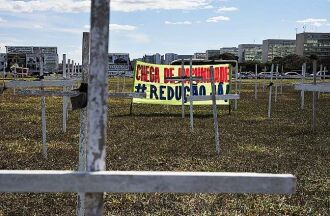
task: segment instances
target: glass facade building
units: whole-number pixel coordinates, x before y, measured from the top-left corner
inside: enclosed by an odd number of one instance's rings
[[[330,33],[312,33],[304,32],[306,33],[297,34],[296,37],[296,54],[301,56],[308,57],[312,55],[316,55],[318,58],[322,59],[326,58],[330,58]]]
[[[278,57],[284,57],[291,54],[295,54],[296,46],[296,41],[294,40],[285,40],[267,39],[269,40],[264,40],[263,43],[262,51],[263,51],[262,55],[262,59],[263,63],[270,62],[275,58]]]
[[[260,44],[240,44],[238,47],[238,53],[239,61],[240,63],[250,61],[262,62],[262,45]]]

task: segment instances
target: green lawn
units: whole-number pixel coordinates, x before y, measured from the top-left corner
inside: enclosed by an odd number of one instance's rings
[[[330,210],[330,94],[322,94],[317,102],[317,132],[313,134],[311,128],[311,93],[305,93],[305,110],[300,110],[299,94],[289,84],[295,80],[286,80],[283,93],[278,95],[278,102],[273,104],[273,120],[267,119],[268,92],[261,92],[262,87],[259,86],[258,101],[254,100],[254,81],[245,81],[240,85],[242,99],[238,103],[238,110],[228,115],[228,107],[221,107],[219,118],[221,149],[221,157],[215,153],[212,110],[211,106],[199,106],[194,108],[195,116],[195,133],[189,132],[189,115],[185,120],[181,120],[181,107],[140,105],[133,105],[133,114],[129,115],[130,100],[109,100],[109,107],[107,150],[107,170],[195,171],[289,173],[297,176],[297,194],[289,196],[278,195],[192,194],[107,194],[105,200],[106,215],[264,215],[328,215]],[[47,140],[49,144],[48,161],[42,158],[41,135],[40,98],[30,97],[14,96],[11,91],[6,91],[4,96],[0,96],[0,169],[25,169],[76,170],[78,163],[79,111],[69,112],[68,130],[67,134],[62,134],[62,98],[47,98]],[[0,193],[0,215],[75,215],[76,203],[76,194],[71,193],[43,194],[8,194]],[[117,80],[112,80],[110,85],[113,90],[117,90]],[[126,90],[130,90],[130,83],[126,80]],[[185,113],[189,113],[188,106]],[[121,90],[122,80],[119,85]]]

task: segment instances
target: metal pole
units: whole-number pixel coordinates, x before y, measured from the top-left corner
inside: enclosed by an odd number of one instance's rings
[[[87,163],[86,165],[87,157],[87,149],[88,131],[88,127],[87,123],[88,119],[87,108],[84,108],[80,110],[80,127],[79,150],[79,166],[78,171],[83,172],[87,171]],[[90,36],[89,32],[84,32],[83,34],[82,47],[82,83],[88,84],[89,68],[89,61],[90,55],[89,57],[90,49]],[[85,214],[85,193],[78,193],[77,204],[77,215],[80,216],[84,216]]]
[[[190,128],[192,132],[194,130],[194,126],[193,111],[193,102],[194,101],[190,100]],[[190,58],[190,81],[189,79],[190,83],[190,97],[193,96],[193,88],[192,73],[192,58]]]
[[[89,172],[102,171],[106,169],[105,159],[106,153],[105,149],[107,124],[107,111],[108,89],[107,77],[108,59],[109,23],[110,11],[110,0],[92,0],[91,9],[91,28],[90,32],[91,36],[90,65],[90,71],[88,91],[88,134],[87,161],[87,171]],[[85,215],[90,216],[99,216],[103,215],[103,197],[104,193],[86,193]]]
[[[68,97],[64,96],[63,99],[63,107],[62,109],[63,113],[63,117],[62,121],[63,125],[62,129],[65,134],[67,130],[67,105]],[[67,77],[67,74],[66,69],[67,71],[66,62],[66,54],[63,54],[63,59],[62,64],[63,72],[62,74],[64,79],[68,78]],[[65,87],[63,87],[63,91],[65,91],[68,89]]]
[[[256,63],[255,68],[255,81],[256,79],[255,86],[255,100],[257,100],[258,90],[258,66]]]
[[[315,132],[316,124],[316,93],[317,92],[313,91],[313,97],[312,101],[313,99],[312,110],[312,126],[313,132]],[[317,66],[317,62],[315,59],[313,62],[313,84],[316,85],[316,76]]]
[[[273,78],[274,64],[272,64],[271,69],[271,78],[270,83],[271,83],[269,87],[270,88],[269,91],[269,96],[268,111],[268,118],[271,119],[271,112],[272,106],[271,108],[272,104],[272,84]]]
[[[213,114],[214,122],[215,140],[216,150],[219,155],[220,153],[220,143],[219,132],[218,119],[217,110],[216,97],[216,93],[214,77],[214,71],[213,66],[210,66],[211,85],[212,93],[212,100]]]
[[[186,118],[185,117],[185,113],[184,100],[184,81],[183,79],[181,82],[181,93],[182,109],[182,119]],[[182,78],[182,80],[185,75],[185,72],[184,61],[182,58],[181,70],[181,74]]]
[[[42,111],[41,115],[42,123],[42,135],[43,151],[43,155],[46,159],[47,158],[47,154],[48,148],[46,140],[46,105],[45,96],[42,96],[41,99],[41,107]],[[44,74],[43,69],[43,57],[40,57],[40,76],[41,78]],[[42,90],[44,90],[43,86],[41,89]],[[41,81],[43,81],[42,78]]]

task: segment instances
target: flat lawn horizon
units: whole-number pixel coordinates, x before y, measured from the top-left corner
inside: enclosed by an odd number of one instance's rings
[[[317,124],[316,133],[312,132],[312,92],[305,92],[305,110],[300,109],[300,92],[294,90],[291,84],[300,82],[300,80],[285,80],[282,95],[279,86],[277,102],[273,102],[272,120],[267,118],[268,90],[262,92],[262,78],[259,82],[258,100],[254,100],[254,80],[244,80],[240,87],[242,97],[238,102],[238,110],[228,114],[228,107],[223,106],[219,107],[219,118],[221,154],[217,155],[215,151],[212,106],[194,106],[194,132],[189,131],[189,106],[186,106],[186,118],[181,120],[181,106],[171,106],[133,104],[133,114],[129,116],[130,100],[109,99],[106,156],[106,170],[171,171],[240,172],[277,173],[289,173],[297,176],[297,193],[292,195],[214,194],[164,194],[160,193],[142,194],[105,194],[105,215],[265,215],[325,215],[329,213],[330,203],[330,94],[322,93],[317,101]],[[0,170],[77,170],[79,149],[79,111],[69,111],[67,133],[62,133],[62,97],[47,97],[46,101],[48,160],[42,157],[41,130],[41,97],[26,97],[13,94],[13,90],[7,90],[0,98]],[[76,215],[76,193],[0,193],[0,215]],[[117,78],[110,78],[110,90],[117,91]],[[132,79],[126,79],[125,92],[132,89]],[[273,96],[275,91],[273,86]]]

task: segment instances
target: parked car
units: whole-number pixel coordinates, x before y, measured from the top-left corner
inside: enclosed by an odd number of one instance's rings
[[[241,72],[240,74],[240,78],[243,79],[249,79],[254,77],[254,75],[252,73],[248,72]]]
[[[326,79],[330,79],[330,71],[318,71],[316,74],[317,77],[321,77],[321,78],[325,77]],[[313,77],[314,76],[312,72],[310,75],[310,77]]]
[[[276,79],[276,74],[279,78],[281,75],[280,73],[272,72],[274,73],[268,72],[262,72],[258,74],[258,78],[261,79],[270,79],[272,75],[274,80],[275,77]]]
[[[296,72],[286,72],[284,75],[285,78],[290,79],[301,79],[303,76],[300,74]]]

